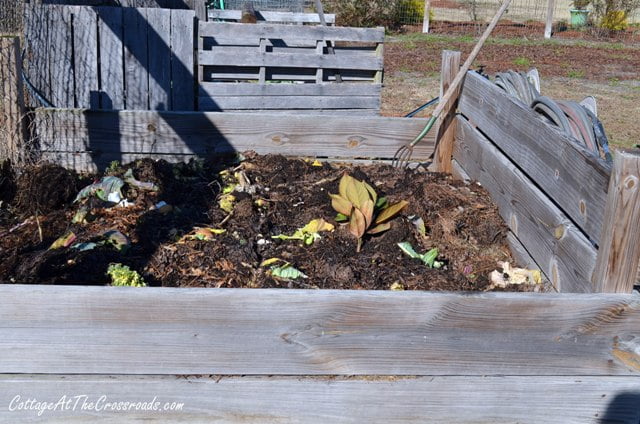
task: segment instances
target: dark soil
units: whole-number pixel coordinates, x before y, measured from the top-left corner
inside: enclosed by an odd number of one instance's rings
[[[243,171],[251,183],[246,192],[233,192],[237,202],[230,217],[218,204],[224,182],[219,173],[226,164],[212,162],[171,165],[163,161],[144,160],[110,173],[120,177],[131,167],[137,180],[156,183],[160,190],[152,192],[125,185],[122,192],[134,206],[113,208],[96,198],[89,200],[91,222],[71,223],[80,205],[72,203],[79,189],[91,181],[52,165],[44,165],[29,169],[17,178],[15,193],[10,193],[9,179],[3,185],[12,199],[0,220],[0,278],[3,282],[65,284],[110,284],[106,269],[110,263],[122,263],[141,273],[148,284],[169,286],[334,288],[345,289],[387,289],[396,282],[406,289],[443,290],[481,290],[487,286],[489,273],[497,267],[497,261],[512,261],[505,239],[506,228],[488,194],[479,186],[455,181],[448,175],[400,170],[384,165],[349,167],[323,164],[271,155],[260,156],[247,152],[245,161],[230,167],[231,173]],[[342,226],[335,223],[328,193],[337,193],[339,178],[347,171],[354,177],[368,182],[391,201],[408,200],[409,205],[385,233],[365,238],[361,253],[356,253],[356,239]],[[77,236],[76,243],[98,241],[107,230],[119,230],[131,240],[131,248],[124,253],[106,245],[82,252],[74,248],[48,249],[54,240],[71,230]],[[271,239],[276,234],[290,234],[314,218],[322,218],[336,225],[336,231],[322,233],[322,238],[308,247],[299,242]],[[306,274],[310,278],[290,281],[273,278],[261,262],[272,257],[281,258]],[[408,240],[419,253],[437,246],[444,268],[431,269],[401,252],[396,244]],[[194,227],[213,227],[227,230],[210,242],[183,236],[194,235]],[[421,217],[426,225],[426,235],[421,235],[409,219],[412,214]],[[152,208],[160,200],[172,205],[172,210],[161,212]]]

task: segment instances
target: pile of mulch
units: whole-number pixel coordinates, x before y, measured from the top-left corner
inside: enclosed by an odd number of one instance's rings
[[[131,168],[136,180],[154,183],[158,190],[149,191],[125,184],[122,191],[130,205],[126,207],[115,206],[94,198],[85,203],[90,209],[87,223],[71,223],[80,205],[73,200],[80,189],[103,176],[80,176],[54,165],[46,164],[25,170],[0,196],[4,198],[0,223],[0,280],[6,283],[84,284],[110,284],[106,271],[109,264],[120,263],[138,271],[149,285],[188,287],[261,287],[355,289],[483,290],[487,288],[489,273],[497,268],[497,261],[513,262],[505,240],[506,228],[487,192],[478,185],[454,181],[449,175],[396,169],[386,165],[348,166],[246,152],[244,161],[233,163],[232,159],[173,165],[163,161],[141,160],[130,165],[111,169],[109,175],[121,177]],[[366,181],[391,202],[406,200],[410,204],[393,222],[390,230],[378,235],[365,237],[361,252],[356,253],[356,240],[343,224],[337,224],[328,193],[337,193],[339,180],[345,172],[357,179]],[[122,252],[107,243],[85,251],[72,247],[49,249],[54,241],[71,230],[76,237],[75,243],[96,242],[105,232],[116,230],[130,240],[130,248]],[[336,226],[334,232],[323,232],[320,239],[309,246],[295,240],[278,240],[271,236],[290,233],[319,217]],[[437,247],[442,268],[432,269],[403,253],[398,246],[398,242],[409,242],[420,253]],[[309,278],[285,279],[274,277],[269,266],[260,265],[269,258],[277,258],[304,273]],[[235,199],[232,214],[222,211],[219,202],[230,180],[238,172],[246,179],[244,190],[231,192]],[[197,227],[225,230],[206,241],[195,237]],[[418,216],[424,223],[424,235],[415,223]],[[170,206],[160,209],[153,206],[162,201]],[[514,286],[512,290],[528,289]]]

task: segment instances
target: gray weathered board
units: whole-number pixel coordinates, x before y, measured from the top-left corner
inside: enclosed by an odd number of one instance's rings
[[[498,206],[501,215],[513,233],[521,242],[557,290],[563,292],[589,292],[593,289],[590,282],[598,251],[575,226],[563,211],[558,208],[525,174],[462,116],[458,116],[453,156],[467,174],[474,180],[479,181],[489,193]]]
[[[313,26],[297,26],[270,24],[245,25],[241,24],[208,22],[199,24],[200,47],[198,61],[200,70],[199,109],[211,111],[291,110],[299,111],[310,110],[326,111],[349,109],[352,114],[369,114],[380,109],[381,76],[383,63],[380,46],[384,40],[384,31],[380,28],[348,28]],[[330,55],[326,45],[326,41],[350,43],[336,46]],[[339,71],[342,82],[337,84],[335,75]]]
[[[113,160],[123,160],[125,154],[138,157],[146,155],[165,155],[169,159],[182,155],[205,156],[218,153],[251,150],[261,153],[278,153],[294,156],[312,156],[360,158],[392,158],[398,148],[415,137],[425,125],[426,119],[351,116],[347,113],[327,119],[312,115],[255,114],[249,120],[245,113],[130,111],[100,111],[49,109],[40,109],[34,114],[41,148],[47,158],[80,171],[102,169]],[[415,161],[426,160],[433,153],[434,139],[430,136],[415,149],[414,156]]]
[[[573,222],[597,244],[602,226],[611,169],[568,137],[544,122],[523,104],[513,99],[489,81],[476,73],[471,72],[467,74],[459,102],[459,110],[472,124],[476,126],[512,161],[551,198]]]
[[[0,374],[139,374],[171,375],[182,374],[267,375],[346,375],[605,376],[635,376],[640,383],[640,299],[639,295],[500,293],[466,294],[380,291],[197,289],[10,285],[1,285],[0,290]]]
[[[8,406],[18,393],[22,396],[49,402],[72,399],[68,409],[44,411],[39,418],[36,410],[11,410],[7,407],[0,408],[0,422],[21,423],[40,421],[61,423],[78,422],[122,422],[275,423],[481,423],[637,424],[640,419],[640,380],[636,377],[462,377],[458,376],[354,378],[329,377],[195,376],[130,376],[116,375],[94,376],[16,375],[0,375],[0,404]],[[101,400],[101,405],[112,402],[156,402],[159,411],[96,411],[81,406]],[[79,396],[77,406],[74,396]]]
[[[318,13],[302,13],[278,11],[263,11],[257,10],[256,17],[259,22],[262,21],[272,23],[305,24],[320,24],[320,19]],[[208,17],[210,21],[217,21],[238,22],[241,20],[242,10],[230,10],[210,9],[208,12]],[[325,22],[329,25],[335,24],[335,14],[324,14]]]
[[[93,6],[131,7],[134,8],[154,8],[177,9],[189,9],[194,10],[196,17],[201,20],[206,21],[207,17],[205,0],[31,0],[35,4],[58,5]]]
[[[56,107],[101,109],[195,110],[194,50],[193,39],[195,16],[194,10],[175,10],[156,8],[137,8],[65,6],[29,4],[25,8],[25,34],[27,53],[27,76],[43,97]],[[37,100],[31,99],[31,107],[43,106]]]

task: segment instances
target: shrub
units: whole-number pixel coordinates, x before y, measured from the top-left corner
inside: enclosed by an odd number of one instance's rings
[[[368,27],[383,26],[391,30],[395,30],[406,24],[421,23],[424,11],[424,3],[420,0],[332,0],[327,3],[327,11],[336,14],[337,24],[342,26],[363,27]]]

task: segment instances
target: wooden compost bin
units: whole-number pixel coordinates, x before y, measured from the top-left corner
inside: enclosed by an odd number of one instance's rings
[[[560,293],[431,293],[425,292],[143,288],[16,285],[0,285],[0,402],[0,422],[36,420],[38,411],[10,410],[23,399],[57,402],[63,397],[86,396],[87,401],[157,402],[158,410],[100,411],[62,408],[43,412],[42,417],[65,422],[73,420],[237,422],[621,422],[637,424],[640,414],[640,296],[631,293],[638,263],[638,156],[617,152],[613,170],[597,162],[588,153],[536,117],[532,112],[475,73],[468,74],[459,99],[458,116],[451,112],[444,121],[437,152],[433,138],[421,142],[413,158],[426,161],[435,151],[436,167],[479,180],[491,194],[511,230],[510,241],[522,264],[538,265]],[[174,160],[231,150],[361,160],[366,158],[387,159],[423,127],[424,119],[306,115],[294,116],[205,112],[97,111],[70,109],[41,109],[36,112],[36,127],[43,146],[56,146],[44,156],[79,170],[95,170],[98,159],[152,157]],[[448,54],[443,73],[446,82],[455,66],[455,55]],[[183,403],[182,410],[162,410],[173,403]]]

